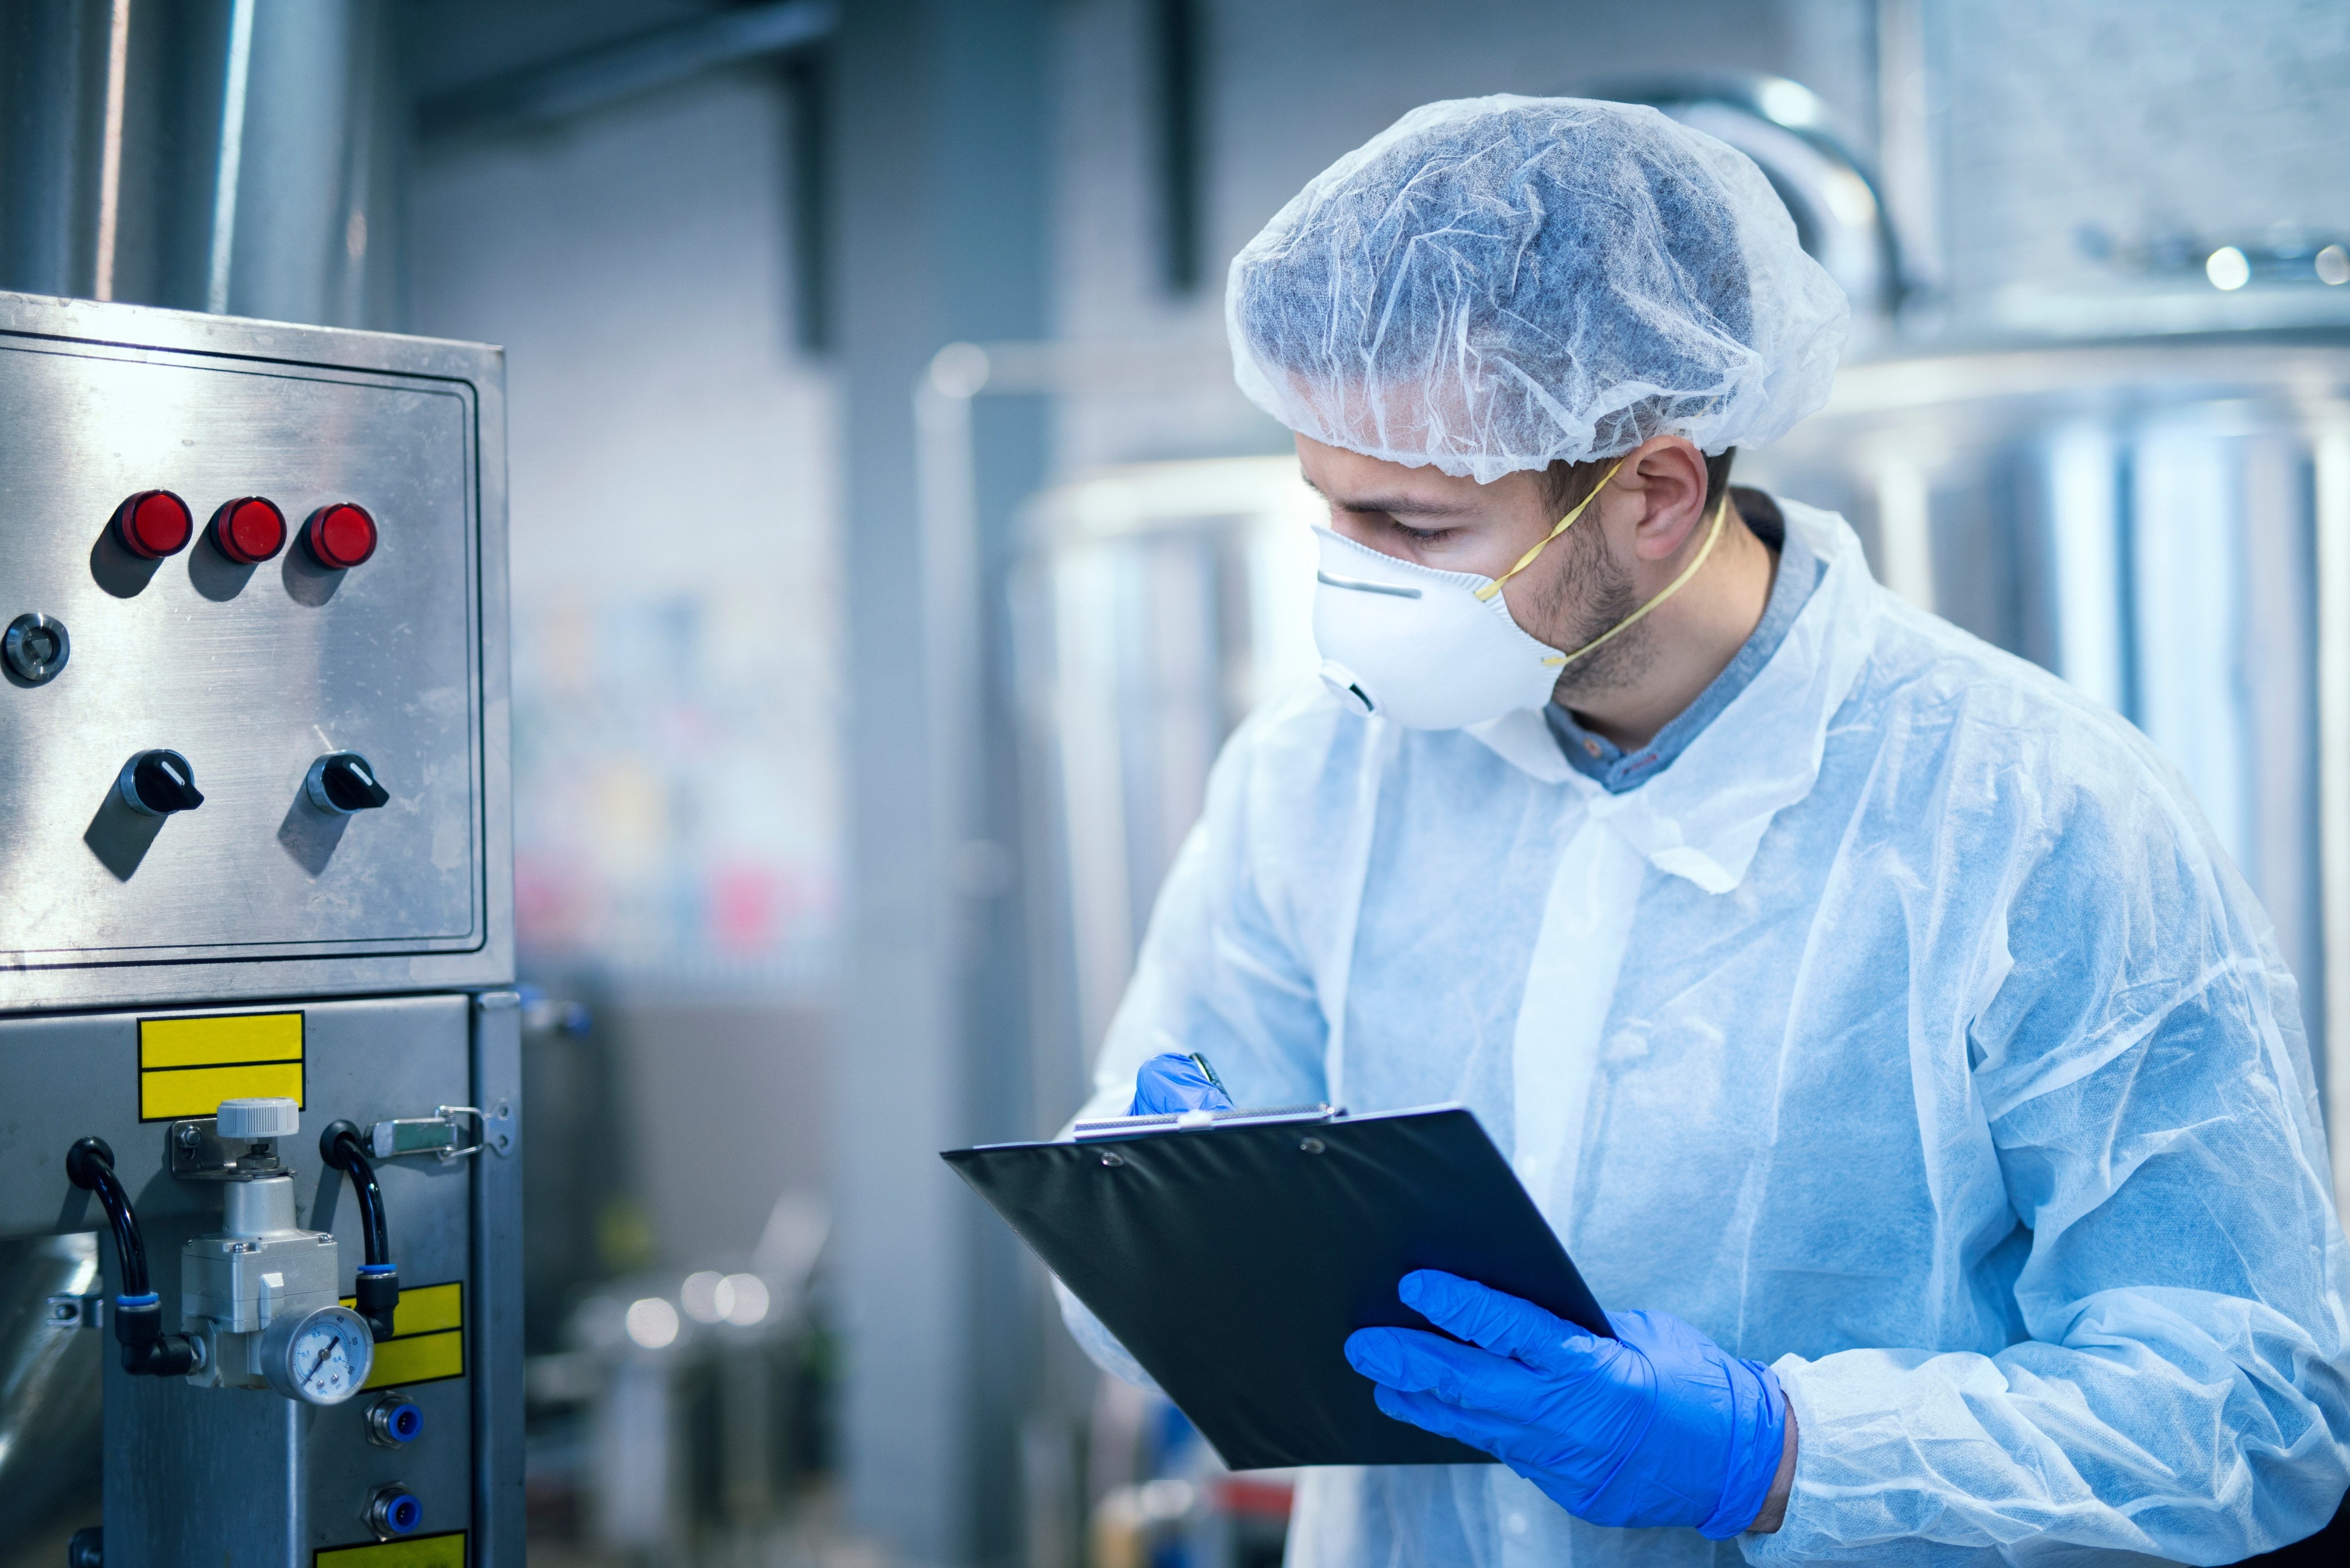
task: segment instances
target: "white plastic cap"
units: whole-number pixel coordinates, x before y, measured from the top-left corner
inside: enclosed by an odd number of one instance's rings
[[[250,1140],[291,1137],[299,1131],[299,1105],[295,1099],[279,1097],[234,1098],[223,1101],[218,1107],[216,1131],[220,1137]]]
[[[1499,96],[1425,104],[1315,177],[1232,261],[1224,301],[1239,389],[1287,427],[1315,441],[1382,460],[1490,483],[1508,472],[1624,455],[1657,435],[1682,434],[1705,453],[1767,443],[1825,401],[1846,338],[1850,302],[1804,249],[1785,204],[1748,156],[1650,108],[1607,101]]]

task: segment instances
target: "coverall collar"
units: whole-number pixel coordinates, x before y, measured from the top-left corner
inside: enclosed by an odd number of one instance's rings
[[[1773,554],[1779,557],[1763,615],[1730,662],[1691,703],[1639,746],[1627,750],[1582,724],[1567,709],[1555,701],[1542,711],[1568,761],[1577,773],[1597,781],[1614,795],[1639,787],[1664,772],[1747,686],[1765,668],[1816,587],[1820,564],[1801,534],[1791,534]]]
[[[1613,795],[1566,763],[1543,714],[1532,710],[1516,711],[1467,731],[1513,766],[1543,782],[1562,784],[1596,821],[1607,823],[1659,870],[1685,877],[1708,892],[1726,892],[1742,882],[1773,816],[1808,795],[1817,779],[1829,722],[1850,691],[1867,656],[1881,595],[1851,528],[1836,514],[1780,500],[1790,533],[1798,533],[1824,565],[1818,586],[1770,661],[1691,742],[1669,769],[1637,789]]]

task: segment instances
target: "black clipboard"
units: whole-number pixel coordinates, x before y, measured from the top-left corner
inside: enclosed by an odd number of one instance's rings
[[[1318,1465],[1398,1465],[1491,1462],[1486,1454],[1380,1413],[1368,1383],[1346,1362],[1342,1345],[1356,1328],[1430,1325],[1397,1298],[1398,1282],[1415,1268],[1440,1269],[1529,1300],[1600,1335],[1613,1332],[1565,1250],[1471,1112],[1451,1106],[1368,1116],[1222,1114],[1209,1125],[1090,1137],[1082,1141],[981,1147],[941,1155],[1134,1355],[1233,1469]]]

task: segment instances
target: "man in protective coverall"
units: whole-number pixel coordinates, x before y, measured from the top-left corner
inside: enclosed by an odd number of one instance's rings
[[[1159,901],[1085,1116],[1222,1099],[1167,1054],[1204,1052],[1242,1105],[1331,1100],[1360,1112],[1458,1100],[1474,1109],[1613,1314],[1619,1340],[1591,1337],[1528,1303],[1440,1272],[1407,1276],[1402,1297],[1450,1334],[1366,1329],[1346,1349],[1387,1412],[1489,1451],[1501,1465],[1307,1471],[1291,1527],[1294,1565],[1864,1563],[2232,1562],[2307,1536],[2333,1515],[2350,1472],[2350,1285],[2297,995],[2265,919],[2172,768],[2113,712],[1882,590],[1840,517],[1727,485],[1732,447],[1771,441],[1825,400],[1847,309],[1751,161],[1645,108],[1501,97],[1425,106],[1314,180],[1232,263],[1226,310],[1240,387],[1295,432],[1305,478],[1328,502],[1315,618],[1325,682],[1261,710],[1232,738]],[[1106,1366],[1143,1381],[1130,1357],[1065,1293],[1070,1326]]]

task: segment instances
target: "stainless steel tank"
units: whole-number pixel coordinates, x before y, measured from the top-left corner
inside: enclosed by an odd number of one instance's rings
[[[1741,478],[1842,512],[1856,524],[1880,577],[1898,591],[1991,642],[2036,661],[2126,714],[2175,762],[2268,912],[2301,990],[2314,1054],[2332,1106],[2336,1172],[2345,1169],[2341,1109],[2350,1106],[2350,344],[2221,339],[1991,350],[1847,367],[1828,406],[1772,447],[1740,458]]]

